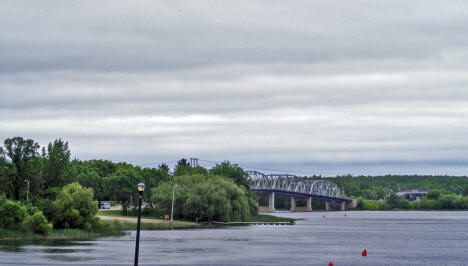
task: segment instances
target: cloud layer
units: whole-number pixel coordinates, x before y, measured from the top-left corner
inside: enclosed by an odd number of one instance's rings
[[[466,137],[468,132],[468,49],[464,25],[468,24],[466,1],[393,1],[389,4],[370,1],[289,1],[250,1],[230,3],[215,1],[142,1],[130,4],[123,1],[82,1],[74,3],[59,1],[4,1],[0,6],[0,137],[5,138],[19,135],[36,139],[43,145],[56,138],[69,139],[73,155],[81,159],[101,158],[126,161],[148,166],[189,156],[218,161],[227,159],[245,166],[288,171],[300,174],[364,174],[407,173],[466,175],[468,158]]]

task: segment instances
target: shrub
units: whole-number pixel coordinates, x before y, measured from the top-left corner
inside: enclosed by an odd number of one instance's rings
[[[448,194],[446,195],[442,195],[439,200],[440,202],[440,206],[444,209],[454,209],[458,208],[458,200],[456,195],[452,194]]]
[[[440,209],[440,205],[438,201],[436,200],[428,199],[427,197],[423,197],[421,200],[420,204],[421,208],[426,209]]]
[[[48,222],[46,218],[41,211],[36,211],[35,213],[29,216],[22,222],[21,227],[22,231],[31,231],[34,233],[48,234],[52,229],[52,224]]]
[[[19,202],[8,200],[1,200],[4,202],[0,206],[0,227],[2,228],[15,230],[19,229],[23,221],[27,216],[27,211],[25,207]]]
[[[93,224],[95,224],[98,220],[96,216],[97,212],[97,202],[93,200],[93,190],[90,188],[84,188],[78,183],[72,183],[63,187],[57,198],[53,203],[54,211],[54,216],[53,220],[55,228],[73,228],[90,229]]]
[[[360,199],[359,198],[357,207],[364,210],[387,210],[389,207],[387,203],[383,201],[370,200],[366,200]]]
[[[439,199],[440,195],[441,194],[439,190],[430,190],[427,195],[426,194],[427,199],[431,200],[435,200]]]
[[[463,196],[465,197],[461,197],[459,200],[459,208],[464,209],[468,209],[468,196]]]

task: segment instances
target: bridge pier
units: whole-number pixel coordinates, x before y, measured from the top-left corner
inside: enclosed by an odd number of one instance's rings
[[[345,201],[343,201],[339,203],[339,210],[341,211],[345,211],[346,210]]]
[[[268,212],[275,212],[275,204],[274,206],[275,198],[275,192],[271,192],[270,194],[269,192],[269,199]]]
[[[312,203],[311,202],[312,198],[310,197],[308,198],[307,199],[307,209],[305,210],[309,211],[312,211]]]
[[[291,197],[291,203],[290,210],[291,212],[295,212],[296,210],[296,199],[295,197]]]
[[[325,203],[325,211],[329,211],[330,206],[329,205],[329,201],[326,200]]]

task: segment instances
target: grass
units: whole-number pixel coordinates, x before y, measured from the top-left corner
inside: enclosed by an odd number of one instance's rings
[[[164,220],[160,221],[160,217],[150,216],[146,215],[142,215],[142,218],[149,219],[154,219],[159,221],[156,223],[141,221],[141,230],[161,230],[165,229],[184,228],[188,228],[200,226],[198,223],[183,221],[176,221],[170,222],[172,221]],[[132,215],[127,216],[123,215],[121,210],[110,210],[108,211],[98,211],[98,215],[115,217],[136,218],[138,216],[130,216]],[[123,230],[136,230],[136,223],[127,221],[120,221]]]
[[[31,232],[25,232],[14,230],[0,229],[0,239],[52,239],[56,238],[71,239],[86,239],[98,237],[113,236],[119,236],[127,234],[120,229],[109,227],[111,228],[104,228],[87,230],[77,229],[55,229],[47,235],[39,234],[35,234]]]
[[[296,220],[292,218],[273,216],[274,215],[260,214],[256,214],[258,215],[251,216],[245,221],[248,222],[286,222],[293,221]],[[125,217],[136,218],[136,216],[124,216],[120,210],[112,210],[108,211],[99,211],[98,213],[99,215],[117,217]],[[190,224],[188,225],[183,224],[189,222],[173,222],[175,224],[177,223],[181,223],[179,227],[189,227],[195,225],[194,223],[188,223]],[[159,217],[151,216],[144,216],[142,215],[143,218],[148,218],[159,219]]]
[[[263,214],[256,214],[258,215],[251,216],[248,218],[246,222],[286,222],[295,221],[296,219],[284,217],[280,217],[271,215]]]

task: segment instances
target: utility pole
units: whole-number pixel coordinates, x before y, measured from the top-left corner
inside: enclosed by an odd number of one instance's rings
[[[193,167],[197,167],[199,166],[198,162],[198,158],[190,158],[190,166]]]

